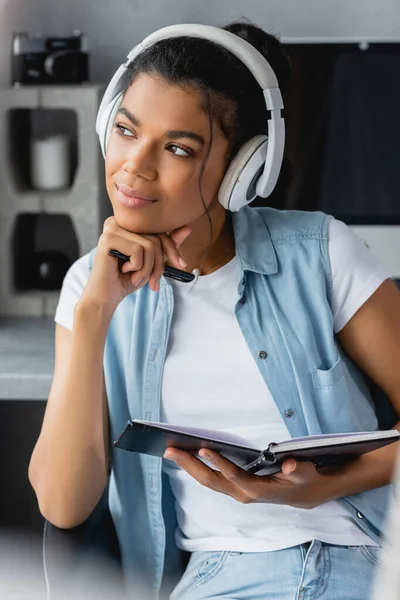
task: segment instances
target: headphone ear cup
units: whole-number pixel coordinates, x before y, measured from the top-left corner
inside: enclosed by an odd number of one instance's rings
[[[99,118],[98,134],[103,155],[105,158],[107,146],[110,137],[117,113],[121,104],[123,98],[123,94],[121,91],[104,109],[102,113]]]
[[[268,138],[264,135],[258,135],[248,141],[241,147],[229,166],[220,187],[218,195],[219,202],[228,210],[235,212],[253,200],[256,196],[255,190],[257,181],[264,167],[267,152]]]

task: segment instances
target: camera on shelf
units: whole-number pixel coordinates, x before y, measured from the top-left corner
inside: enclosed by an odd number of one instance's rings
[[[89,60],[86,36],[76,29],[70,37],[54,37],[30,36],[26,33],[15,33],[13,37],[12,50],[12,61],[11,76],[13,85],[52,84],[67,84],[86,82],[89,78]]]

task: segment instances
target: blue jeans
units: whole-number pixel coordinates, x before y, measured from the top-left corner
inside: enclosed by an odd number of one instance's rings
[[[311,543],[277,551],[258,553],[243,553],[226,551],[214,552],[196,552],[192,554],[184,575],[171,595],[170,600],[318,600],[368,600],[375,568],[378,564],[381,548],[374,546],[338,546],[315,540]]]

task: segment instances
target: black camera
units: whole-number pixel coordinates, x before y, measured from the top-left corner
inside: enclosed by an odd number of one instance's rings
[[[42,84],[64,84],[81,83],[89,80],[89,61],[86,38],[80,31],[76,30],[68,37],[54,37],[30,36],[26,33],[17,33],[13,35],[12,52],[12,61],[11,76],[13,85]]]

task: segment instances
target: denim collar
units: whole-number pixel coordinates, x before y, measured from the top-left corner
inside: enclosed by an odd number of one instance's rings
[[[267,224],[259,211],[253,208],[247,206],[232,214],[232,217],[237,256],[243,270],[252,271],[262,274],[271,275],[278,272],[278,266],[275,252]]]

